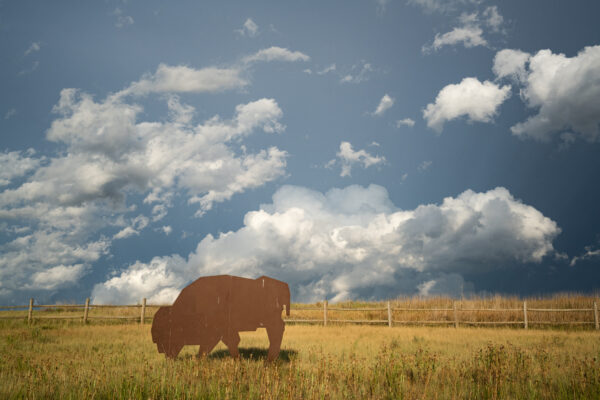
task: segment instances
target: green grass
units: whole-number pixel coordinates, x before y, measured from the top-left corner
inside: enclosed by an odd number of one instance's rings
[[[279,360],[273,363],[265,363],[268,341],[264,330],[242,333],[241,360],[231,359],[222,343],[208,357],[196,359],[197,347],[187,346],[174,362],[159,354],[151,340],[149,325],[82,325],[76,322],[44,322],[28,326],[20,321],[0,321],[0,398],[230,398],[234,399],[259,398],[289,399],[396,398],[482,399],[531,398],[600,398],[600,334],[595,331],[566,331],[469,328],[381,327],[359,326],[287,326]]]

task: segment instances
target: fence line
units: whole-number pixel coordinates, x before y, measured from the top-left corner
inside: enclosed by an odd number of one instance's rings
[[[524,329],[528,329],[530,324],[539,325],[593,325],[595,330],[600,330],[600,325],[597,302],[593,302],[593,308],[571,308],[567,309],[539,308],[527,308],[527,301],[523,301],[523,308],[458,308],[455,300],[451,308],[409,308],[403,307],[393,308],[388,300],[386,307],[373,307],[353,308],[329,307],[328,300],[324,300],[323,307],[294,307],[291,311],[322,311],[322,319],[296,318],[285,318],[285,322],[300,323],[317,323],[326,326],[331,323],[378,324],[392,326],[421,324],[426,325],[437,324],[444,325],[454,325],[456,329],[461,325],[522,325]],[[54,319],[80,319],[84,324],[93,319],[104,319],[137,320],[142,326],[148,317],[146,313],[147,308],[156,308],[170,305],[147,304],[146,297],[142,299],[141,304],[131,305],[90,305],[90,298],[86,299],[85,304],[65,305],[36,305],[31,297],[29,305],[5,306],[0,306],[0,310],[15,311],[21,309],[27,309],[27,320],[30,325],[35,319],[45,320]],[[459,318],[459,313],[467,313],[469,312],[504,312],[509,313],[522,312],[523,320],[507,321],[472,321]],[[581,312],[590,313],[594,316],[592,321],[544,321],[538,320],[532,321],[527,317],[530,312],[539,313],[564,313]],[[452,312],[453,319],[449,320],[393,320],[393,312]],[[373,312],[387,312],[387,319],[330,319],[328,313],[333,312]],[[140,316],[104,315],[89,315],[89,311],[104,308],[140,308]],[[83,315],[68,316],[60,315],[55,316],[41,315],[34,315],[34,309],[53,309],[51,308],[83,309]],[[0,319],[24,319],[25,315],[17,316],[0,315]]]

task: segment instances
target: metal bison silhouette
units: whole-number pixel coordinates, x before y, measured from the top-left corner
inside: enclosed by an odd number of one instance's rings
[[[239,331],[254,331],[261,326],[266,328],[270,344],[267,358],[270,362],[278,357],[285,326],[281,314],[284,304],[288,317],[290,313],[290,292],[287,283],[264,276],[254,280],[227,275],[201,277],[183,289],[171,307],[160,307],[154,317],[151,330],[153,342],[157,344],[158,351],[165,354],[167,358],[176,358],[184,345],[200,345],[199,355],[208,354],[220,340],[227,346],[232,357],[239,357],[238,345],[240,341]]]

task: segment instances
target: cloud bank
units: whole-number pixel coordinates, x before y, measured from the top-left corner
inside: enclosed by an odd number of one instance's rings
[[[516,199],[503,187],[479,193],[468,190],[455,197],[447,197],[439,204],[425,204],[411,210],[401,210],[394,206],[385,188],[375,185],[364,187],[353,185],[342,189],[332,189],[324,193],[298,186],[284,186],[274,193],[273,202],[245,214],[243,228],[216,236],[207,235],[185,260],[177,255],[153,258],[149,263],[138,262],[107,281],[95,286],[92,295],[95,303],[131,303],[145,297],[158,302],[170,302],[186,284],[200,276],[226,274],[254,277],[264,274],[289,282],[294,301],[341,300],[355,298],[387,298],[399,295],[446,293],[455,295],[469,290],[470,284],[463,279],[463,274],[496,270],[506,264],[539,262],[554,251],[552,241],[561,232],[556,223],[533,208]]]

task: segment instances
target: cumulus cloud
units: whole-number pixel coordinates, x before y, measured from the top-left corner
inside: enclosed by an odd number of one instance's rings
[[[42,157],[38,158],[35,157],[35,151],[29,148],[26,152],[16,151],[0,153],[0,187],[8,185],[13,179],[25,176],[29,172],[39,167],[41,163],[46,159]]]
[[[409,118],[403,118],[405,119],[397,120],[396,123],[396,127],[399,128],[403,127],[404,126],[412,127],[415,125],[415,121],[413,119]]]
[[[47,222],[58,219],[57,215],[47,217],[39,224],[40,228],[30,234],[21,235],[11,241],[0,245],[0,288],[5,294],[4,301],[10,301],[14,291],[25,289],[49,290],[59,287],[67,286],[72,284],[87,271],[86,267],[97,260],[108,252],[109,242],[105,237],[82,243],[77,234],[77,227],[74,234],[65,229],[45,227]],[[53,214],[61,214],[65,217],[74,214],[59,210],[48,210]],[[17,210],[16,214],[20,214],[23,210]],[[75,217],[74,222],[79,218]]]
[[[336,153],[337,159],[333,159],[328,162],[326,166],[331,167],[337,163],[341,163],[341,171],[340,176],[344,177],[346,176],[350,176],[352,167],[354,165],[361,165],[365,168],[375,165],[385,163],[386,161],[385,157],[381,156],[373,156],[363,149],[363,150],[354,151],[351,144],[343,140],[340,144],[340,150]]]
[[[321,193],[302,187],[284,186],[273,195],[273,202],[245,215],[244,224],[239,230],[223,233],[216,237],[207,235],[185,261],[180,256],[156,257],[148,263],[138,262],[106,282],[96,285],[93,292],[94,302],[135,302],[144,297],[172,301],[180,289],[198,276],[226,274],[254,277],[264,274],[289,282],[294,301],[340,300],[356,298],[389,298],[399,295],[446,293],[456,295],[470,284],[462,279],[466,273],[495,271],[510,263],[537,263],[554,252],[552,242],[560,231],[557,224],[532,207],[516,199],[503,187],[479,193],[468,190],[455,197],[447,197],[439,204],[421,205],[412,210],[401,210],[394,206],[385,188],[375,185],[364,187],[354,185]]]
[[[395,99],[391,97],[387,94],[385,94],[380,101],[376,109],[373,113],[374,116],[382,116],[385,112],[386,111],[392,107],[395,101]]]
[[[497,78],[502,78],[509,77],[517,81],[525,81],[527,76],[526,67],[531,55],[528,53],[518,50],[509,49],[505,49],[496,53],[493,64],[493,71]]]
[[[0,245],[0,291],[10,300],[15,292],[25,287],[46,290],[63,286],[58,279],[64,276],[64,285],[70,285],[93,264],[108,253],[113,240],[123,239],[138,234],[150,224],[164,218],[172,204],[173,197],[178,196],[197,206],[196,215],[200,216],[212,208],[213,204],[227,200],[236,194],[260,186],[285,174],[287,153],[273,146],[249,152],[242,144],[245,137],[258,131],[276,135],[286,129],[281,120],[283,113],[275,100],[265,98],[237,105],[231,117],[214,116],[201,123],[194,122],[195,108],[181,103],[177,96],[161,97],[169,108],[168,117],[160,121],[140,120],[144,108],[122,94],[109,96],[103,100],[95,100],[89,94],[73,89],[64,89],[54,110],[56,116],[45,136],[61,148],[54,157],[36,157],[33,151],[0,153],[0,183],[8,187],[0,193],[0,216],[2,233],[8,235],[4,244]],[[181,88],[159,69],[156,75],[146,79],[149,85],[138,93],[169,92]],[[129,200],[142,198],[152,210],[152,216],[130,216],[138,206]],[[49,270],[57,278],[46,286],[38,284]],[[44,293],[35,295],[42,300]]]
[[[183,287],[188,283],[189,275],[187,264],[182,257],[176,255],[168,257],[156,257],[148,264],[137,262],[118,276],[112,278],[101,284],[96,284],[91,294],[93,304],[135,304],[145,297],[150,304],[165,304],[172,303]]]
[[[463,116],[467,116],[469,122],[491,122],[493,118],[497,113],[499,107],[504,101],[510,97],[510,86],[501,86],[489,81],[480,82],[477,78],[467,77],[462,80],[459,84],[450,84],[443,88],[438,94],[434,103],[430,103],[423,111],[423,118],[427,121],[427,125],[438,132],[442,131],[445,122]]]
[[[236,32],[242,36],[255,37],[257,36],[259,32],[259,28],[257,24],[250,18],[247,18],[247,19],[244,23],[241,29],[238,29],[234,32]]]
[[[242,61],[245,63],[263,62],[280,61],[290,62],[303,61],[309,61],[311,57],[299,51],[291,51],[285,48],[278,47],[273,45],[272,47],[260,50],[254,54],[244,57]]]
[[[52,290],[64,286],[75,283],[86,273],[86,268],[82,263],[70,266],[60,265],[36,273],[32,276],[30,285],[28,285],[28,289],[35,289]]]
[[[563,54],[555,54],[550,50],[541,50],[534,55],[512,50],[503,50],[497,53],[494,64],[494,71],[498,77],[517,76],[522,84],[521,97],[528,107],[537,110],[536,114],[510,128],[512,133],[521,138],[531,138],[538,141],[547,142],[558,136],[567,143],[578,138],[588,142],[598,142],[600,138],[600,111],[597,105],[600,101],[600,46],[586,47],[573,57],[568,57]]]

